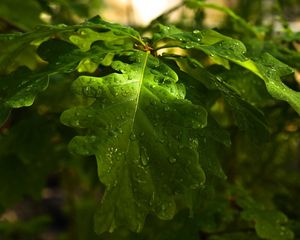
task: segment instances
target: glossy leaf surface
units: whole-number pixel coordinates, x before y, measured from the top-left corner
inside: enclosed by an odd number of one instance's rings
[[[175,195],[185,195],[201,187],[205,180],[205,175],[199,163],[197,148],[198,140],[193,133],[207,125],[207,113],[205,109],[184,99],[184,87],[176,83],[178,79],[176,74],[166,65],[144,52],[134,52],[129,55],[130,64],[115,60],[110,66],[121,73],[114,73],[100,78],[84,76],[79,77],[73,84],[73,90],[76,94],[95,99],[92,105],[85,107],[78,107],[65,111],[61,118],[63,123],[77,128],[87,128],[88,136],[78,136],[73,139],[70,146],[73,152],[81,154],[95,154],[97,158],[99,175],[100,179],[107,187],[100,209],[96,217],[97,231],[101,232],[107,230],[113,231],[115,227],[124,226],[128,227],[134,231],[140,231],[146,215],[151,212],[155,213],[162,219],[171,219],[176,211]]]

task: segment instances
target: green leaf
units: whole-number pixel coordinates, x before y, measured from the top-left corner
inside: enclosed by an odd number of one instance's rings
[[[123,226],[135,231],[141,231],[146,215],[152,212],[162,219],[171,219],[176,212],[176,196],[186,196],[186,206],[189,205],[189,195],[201,187],[205,180],[205,175],[199,163],[198,156],[198,146],[197,131],[207,125],[207,111],[202,107],[184,99],[185,92],[182,85],[175,83],[178,81],[176,73],[166,65],[148,53],[138,52],[127,53],[130,64],[116,59],[110,67],[122,73],[115,72],[103,77],[80,76],[73,84],[73,91],[77,94],[94,99],[93,105],[65,110],[61,117],[61,121],[66,125],[79,128],[86,128],[86,136],[77,136],[70,143],[71,150],[76,153],[89,155],[93,154],[97,157],[99,178],[107,187],[100,207],[96,215],[96,232],[101,233],[108,230],[112,231],[118,227]]]
[[[193,64],[188,61],[188,59],[181,58],[177,58],[176,60],[181,70],[188,74],[192,77],[197,80],[203,84],[209,89],[217,89],[223,96],[233,113],[236,121],[236,123],[241,130],[246,132],[253,142],[260,143],[265,142],[268,137],[268,130],[267,126],[266,121],[263,115],[259,110],[248,103],[241,98],[236,92],[233,88],[232,88],[219,77],[217,77],[206,70],[201,68],[193,67]],[[256,131],[252,130],[256,129]]]
[[[280,77],[289,74],[293,72],[293,69],[279,61],[270,55],[266,53],[259,58],[254,61],[248,60],[243,62],[237,61],[238,64],[248,69],[264,80],[268,91],[275,99],[287,101],[300,115],[300,93],[293,90],[288,87],[281,81]]]
[[[0,120],[2,123],[6,119],[9,109],[32,105],[37,94],[45,90],[48,86],[50,77],[58,73],[67,73],[75,71],[78,64],[78,71],[92,71],[100,63],[109,64],[111,56],[117,51],[125,51],[128,49],[133,49],[133,43],[136,41],[143,44],[137,32],[130,28],[115,24],[107,23],[99,18],[96,18],[81,25],[69,26],[64,25],[50,26],[40,26],[34,31],[24,34],[14,34],[2,35],[0,38],[1,49],[0,50],[0,101],[1,111]],[[101,41],[100,44],[91,45],[97,41]],[[90,67],[91,63],[94,66]]]
[[[255,230],[258,236],[264,239],[275,240],[287,240],[294,239],[294,235],[292,231],[286,226],[285,226],[288,221],[288,219],[285,214],[275,209],[267,209],[264,205],[259,202],[255,200],[242,188],[239,187],[233,190],[236,191],[237,199],[236,203],[243,209],[241,213],[242,219],[249,221],[254,224]]]
[[[279,240],[285,240],[294,239],[294,236],[292,231],[288,228],[282,225],[283,224],[287,222],[287,217],[282,213],[278,211],[272,210],[274,211],[268,210],[253,209],[249,209],[244,211],[243,210],[242,217],[245,219],[249,221],[254,221],[255,223],[255,229],[259,237],[264,238],[262,239]]]
[[[48,85],[48,80],[47,75],[41,74],[33,74],[29,69],[25,68],[20,68],[11,75],[2,77],[0,83],[0,92],[2,93],[0,99],[0,106],[4,108],[18,108],[24,106],[28,106],[32,105],[36,95],[40,92],[46,89]]]
[[[282,76],[292,73],[293,69],[271,56],[270,54],[266,53],[259,57],[252,59],[245,57],[246,50],[245,46],[241,42],[210,30],[206,31],[201,31],[197,30],[192,33],[187,33],[174,28],[166,30],[167,26],[161,26],[161,34],[157,34],[160,38],[157,37],[156,41],[157,49],[166,49],[171,47],[175,47],[187,49],[197,49],[202,51],[209,56],[223,58],[231,61],[247,69],[255,74],[265,82],[267,89],[271,96],[278,100],[283,100],[289,103],[295,110],[300,115],[300,93],[293,90],[286,86],[281,80]],[[162,45],[157,43],[163,41]],[[167,39],[171,39],[173,41],[167,41]]]
[[[86,51],[90,49],[92,43],[96,41],[101,41],[105,45],[102,47],[109,47],[113,48],[117,47],[120,49],[127,49],[124,45],[133,47],[133,41],[143,45],[144,44],[137,32],[131,28],[122,26],[121,25],[108,23],[96,17],[94,20],[88,21],[80,25],[68,26],[62,24],[58,25],[38,26],[34,31],[23,34],[12,34],[2,35],[0,38],[0,42],[2,47],[0,50],[0,74],[6,74],[16,70],[20,66],[26,66],[34,71],[41,63],[36,51],[38,46],[45,41],[52,38],[63,40],[72,43],[77,46],[83,51]],[[33,62],[24,61],[24,57]]]

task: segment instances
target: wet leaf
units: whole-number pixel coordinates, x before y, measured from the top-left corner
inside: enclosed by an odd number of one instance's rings
[[[184,99],[183,89],[177,85],[177,75],[169,67],[145,52],[129,53],[131,64],[120,61],[114,61],[111,66],[120,73],[113,73],[104,77],[97,77],[81,76],[73,84],[73,90],[76,94],[95,99],[92,105],[84,107],[78,107],[67,110],[62,114],[61,119],[64,124],[74,127],[87,129],[87,136],[76,136],[69,145],[72,151],[79,154],[96,155],[100,180],[106,185],[106,190],[96,217],[96,232],[113,231],[116,227],[124,226],[134,231],[141,231],[146,215],[152,212],[162,219],[171,219],[176,212],[175,195],[186,195],[201,188],[205,180],[205,175],[198,160],[198,141],[194,133],[206,126],[207,122],[207,113],[205,109]]]

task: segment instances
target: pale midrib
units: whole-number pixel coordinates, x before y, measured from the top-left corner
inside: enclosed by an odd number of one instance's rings
[[[133,131],[134,125],[135,124],[136,114],[137,112],[140,99],[141,89],[143,84],[144,74],[145,76],[145,71],[148,59],[150,53],[148,51],[144,60],[144,64],[140,75],[139,84],[137,91],[138,91],[137,94],[136,102],[134,111],[132,124],[131,125],[129,138]],[[128,144],[126,150],[126,152],[127,154],[130,146],[130,139],[129,139]]]

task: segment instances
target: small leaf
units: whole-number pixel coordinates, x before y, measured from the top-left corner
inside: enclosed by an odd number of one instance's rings
[[[269,210],[269,211],[265,210],[253,209],[248,209],[244,211],[243,210],[242,217],[245,219],[249,221],[254,221],[255,223],[255,229],[259,237],[264,238],[262,239],[279,240],[286,240],[293,239],[294,235],[292,231],[287,227],[281,224],[283,224],[287,222],[287,218],[283,213],[273,210],[274,211]]]

